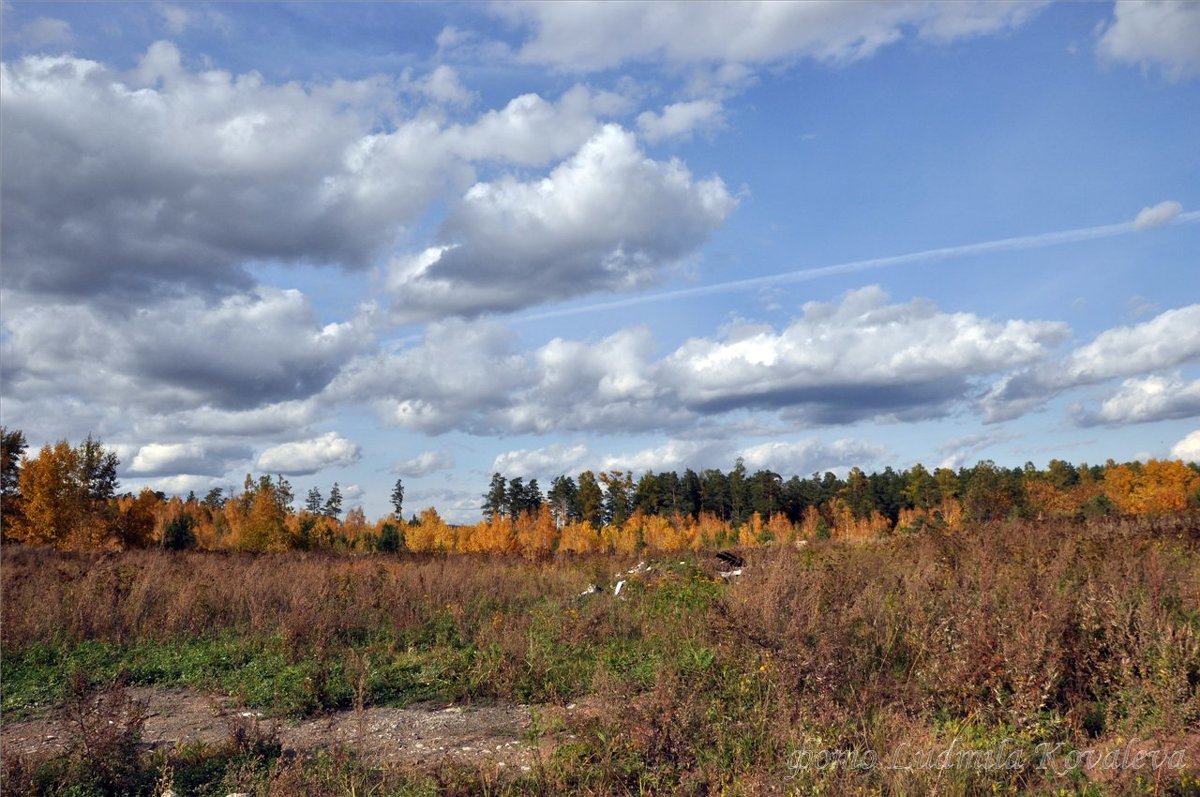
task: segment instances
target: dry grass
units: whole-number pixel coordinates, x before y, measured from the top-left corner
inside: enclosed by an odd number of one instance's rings
[[[249,555],[134,552],[113,556],[76,556],[29,549],[6,549],[3,564],[5,650],[94,642],[117,647],[222,634],[277,640],[293,661],[340,651],[346,706],[383,698],[374,672],[392,656],[437,655],[469,685],[454,694],[564,702],[590,691],[599,708],[569,721],[576,738],[529,777],[494,787],[516,793],[903,793],[1197,793],[1200,714],[1200,524],[1184,518],[1091,523],[998,523],[946,535],[934,532],[863,544],[830,542],[749,550],[744,581],[729,586],[690,561],[628,588],[621,598],[578,599],[580,587],[629,566],[606,557],[532,562],[458,556],[349,558],[307,554]],[[319,793],[338,793],[339,782],[396,794],[431,783],[406,773],[372,774],[351,759],[290,763],[251,773],[265,794],[306,782]],[[1114,751],[1135,738],[1142,749],[1180,750],[1187,768],[1087,767],[1081,751]],[[442,772],[432,776],[436,788],[466,794],[489,786],[483,773]],[[962,756],[950,767],[911,765],[948,748]],[[1013,750],[1012,766],[986,768],[979,763],[997,750]],[[821,754],[843,756],[836,765],[813,766]],[[869,752],[875,766],[849,766]]]

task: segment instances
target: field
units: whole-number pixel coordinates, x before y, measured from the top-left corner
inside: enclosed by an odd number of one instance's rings
[[[646,557],[569,556],[535,559],[458,555],[188,552],[67,553],[14,545],[3,550],[4,794],[159,794],[171,785],[179,795],[272,794],[926,794],[1200,794],[1200,524],[1190,518],[1074,522],[1001,522],[865,542],[819,541],[746,550],[742,576],[723,578],[715,558],[702,552]],[[412,755],[421,735],[394,730],[438,724],[439,732],[482,755]],[[206,702],[226,709],[193,735],[180,717]],[[43,745],[16,744],[21,729],[54,729]],[[175,720],[169,742],[156,728]]]

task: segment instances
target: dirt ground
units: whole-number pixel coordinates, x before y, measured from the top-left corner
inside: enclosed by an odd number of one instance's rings
[[[193,690],[152,687],[128,688],[127,695],[145,707],[144,743],[154,749],[190,742],[219,743],[228,739],[235,726],[255,725],[264,730],[276,729],[284,751],[300,753],[337,746],[351,747],[363,756],[381,763],[394,763],[432,768],[446,761],[473,766],[493,765],[517,771],[529,771],[539,755],[548,755],[557,744],[571,736],[561,728],[568,715],[586,708],[571,703],[567,707],[518,705],[470,706],[423,705],[406,708],[368,707],[360,711],[348,710],[302,720],[275,720],[235,705],[230,699]],[[49,713],[44,716],[4,723],[0,730],[0,746],[6,754],[29,754],[63,749],[73,731],[60,715]],[[540,728],[554,728],[554,732],[533,733],[535,720]]]

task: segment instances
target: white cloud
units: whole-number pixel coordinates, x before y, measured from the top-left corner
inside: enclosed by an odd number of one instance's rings
[[[1183,207],[1178,201],[1168,200],[1153,206],[1143,208],[1137,215],[1134,221],[1134,227],[1140,230],[1163,226],[1169,223],[1182,213]]]
[[[802,425],[941,416],[961,405],[976,389],[976,379],[1046,359],[1046,345],[1065,338],[1067,327],[1057,322],[1014,320],[1000,323],[966,313],[944,313],[925,300],[891,305],[880,288],[872,287],[850,292],[836,303],[808,303],[803,315],[779,331],[767,326],[734,325],[716,337],[691,339],[663,358],[656,355],[656,340],[645,326],[628,327],[594,342],[556,338],[535,349],[519,352],[509,331],[496,321],[459,321],[431,324],[422,342],[394,353],[359,357],[350,362],[322,396],[325,401],[361,401],[373,406],[384,421],[433,434],[455,429],[473,433],[638,432],[692,428],[705,417],[760,410]]]
[[[1045,344],[1057,342],[1068,334],[1065,325],[1057,322],[1031,321],[992,322],[969,313],[943,313],[927,301],[888,305],[883,291],[874,286],[848,292],[838,304],[807,303],[803,315],[778,332],[770,327],[746,325],[729,328],[722,339],[693,339],[664,360],[662,376],[689,407],[709,411],[746,407],[790,410],[819,423],[849,422],[867,417],[910,417],[922,413],[941,414],[949,403],[961,400],[968,391],[968,379],[1041,360],[1046,354]]]
[[[941,3],[911,2],[871,3],[816,2],[786,3],[765,1],[760,2],[714,3],[664,2],[646,3],[577,2],[566,4],[533,2],[513,3],[496,7],[497,12],[532,28],[532,35],[517,52],[518,60],[577,71],[608,69],[629,61],[665,61],[676,64],[709,63],[760,64],[806,58],[839,65],[871,56],[881,48],[914,33],[920,39],[941,42],[999,32],[1020,26],[1041,8],[1041,3],[999,3],[977,2]]]
[[[605,91],[595,92],[582,85],[576,85],[565,92],[557,101],[551,102],[535,93],[523,94],[509,101],[504,108],[485,112],[470,124],[449,126],[443,133],[444,146],[456,155],[469,160],[499,161],[531,166],[545,165],[573,153],[599,131],[601,117],[620,113],[627,109],[628,101],[620,95]]]
[[[492,470],[509,476],[529,476],[546,479],[561,474],[572,474],[587,466],[591,454],[586,444],[579,442],[570,444],[554,443],[545,447],[533,449],[519,449],[501,453],[494,459]]]
[[[10,288],[71,295],[146,293],[186,284],[202,290],[250,284],[241,264],[247,259],[281,259],[360,266],[393,237],[397,223],[420,213],[434,188],[419,167],[391,175],[384,190],[352,155],[387,88],[382,82],[343,83],[305,89],[295,84],[272,86],[253,73],[235,77],[219,70],[195,74],[183,69],[177,48],[161,41],[150,48],[135,73],[120,74],[94,61],[68,57],[29,57],[0,67],[0,84],[5,121],[3,251]]]
[[[837,470],[853,466],[871,470],[871,466],[881,462],[888,453],[886,447],[872,442],[854,439],[839,439],[827,444],[815,437],[794,441],[775,441],[745,448],[740,453],[747,468],[752,471],[762,469],[772,470],[786,477],[793,475],[804,476],[813,472]]]
[[[233,438],[275,436],[287,433],[294,434],[322,418],[322,409],[318,402],[310,399],[271,402],[250,409],[238,410],[226,410],[207,405],[192,409],[154,413],[139,416],[135,421],[135,431],[141,435],[156,436],[179,434],[199,434]]]
[[[134,301],[148,293],[173,294],[186,290],[215,295],[253,285],[243,266],[250,261],[326,264],[352,269],[374,266],[437,200],[460,194],[476,181],[474,162],[545,166],[575,151],[599,131],[602,116],[623,112],[628,101],[616,94],[574,86],[554,102],[529,93],[465,123],[447,125],[436,105],[469,103],[470,95],[451,67],[441,65],[424,77],[382,77],[308,85],[270,83],[256,73],[234,75],[220,70],[192,71],[174,44],[157,41],[131,72],[119,72],[99,62],[67,56],[32,56],[0,65],[0,110],[5,118],[2,245],[7,287],[33,294]]]
[[[1200,428],[1190,433],[1172,447],[1170,454],[1172,458],[1182,460],[1186,462],[1200,462]]]
[[[150,479],[142,483],[151,490],[160,491],[168,495],[175,495],[184,496],[191,492],[202,498],[209,491],[214,488],[230,489],[233,487],[228,480],[217,477],[189,474],[179,474]],[[125,489],[131,489],[130,485]]]
[[[494,413],[536,378],[524,358],[512,351],[512,332],[494,321],[468,322],[454,320],[428,324],[421,343],[398,352],[363,355],[350,360],[322,396],[327,403],[364,402],[371,404],[384,422],[432,434],[458,429],[484,434],[496,429]]]
[[[544,179],[525,182],[510,176],[472,186],[450,214],[441,235],[449,244],[415,259],[393,263],[390,283],[395,293],[398,320],[414,320],[448,314],[474,314],[494,310],[509,310],[598,291],[624,290],[654,282],[664,269],[692,254],[737,204],[718,177],[695,181],[681,161],[652,161],[639,150],[634,136],[616,125],[607,125]]]
[[[425,94],[432,100],[445,104],[465,106],[470,104],[474,99],[474,94],[464,87],[460,80],[456,71],[450,66],[443,64],[438,66],[422,80],[421,87]]]
[[[989,420],[1003,420],[1016,417],[1043,404],[1064,390],[1175,367],[1200,359],[1200,304],[1166,311],[1147,321],[1136,325],[1117,327],[1102,332],[1091,342],[1075,349],[1061,361],[1046,363],[1006,377],[994,384],[980,402]]]
[[[1119,0],[1114,5],[1112,21],[1105,29],[1096,49],[1102,59],[1141,65],[1145,69],[1156,65],[1169,80],[1182,80],[1200,73],[1200,3],[1174,0]]]
[[[772,470],[786,477],[808,474],[815,471],[834,470],[856,465],[867,467],[881,460],[887,449],[877,444],[857,439],[842,439],[827,443],[815,437],[788,441],[775,441],[742,447],[729,439],[670,439],[656,445],[629,452],[599,455],[581,441],[568,445],[557,443],[541,448],[516,450],[503,453],[494,461],[494,471],[510,477],[533,477],[547,482],[560,474],[574,475],[586,469],[600,472],[619,470],[635,473],[693,470],[699,471],[709,468],[729,469],[740,456],[749,470]]]
[[[280,444],[266,449],[257,457],[256,468],[260,471],[290,475],[304,475],[311,474],[328,467],[338,467],[352,465],[361,458],[360,446],[334,432],[329,432],[316,438]]]
[[[141,446],[133,457],[128,468],[128,474],[139,476],[177,475],[182,474],[217,477],[227,472],[233,461],[248,458],[249,451],[240,447],[213,447],[197,441],[182,443],[152,443]]]
[[[664,107],[661,113],[647,110],[637,116],[637,124],[644,138],[652,144],[667,138],[689,138],[696,129],[712,128],[720,124],[722,119],[722,106],[718,102],[708,99],[702,99],[676,103]]]
[[[303,400],[320,392],[349,357],[373,341],[370,311],[345,323],[320,325],[307,298],[297,290],[262,289],[256,293],[230,296],[211,304],[196,296],[146,305],[133,314],[99,304],[93,306],[31,302],[21,307],[6,300],[5,337],[1,346],[6,393],[26,400],[56,401],[65,397],[86,397],[91,401],[153,413],[176,413],[207,408],[229,411],[260,409],[265,404]]]
[[[452,469],[455,465],[455,460],[452,452],[443,450],[439,451],[431,450],[422,452],[415,457],[394,464],[390,470],[402,476],[414,477],[421,477],[438,471]]]
[[[1119,389],[1106,398],[1097,410],[1093,411],[1077,406],[1074,413],[1078,421],[1084,425],[1106,424],[1121,425],[1200,416],[1200,380],[1185,382],[1178,372],[1169,376],[1154,375],[1143,378],[1133,378],[1125,380]]]

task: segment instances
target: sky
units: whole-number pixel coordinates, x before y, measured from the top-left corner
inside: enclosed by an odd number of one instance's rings
[[[284,474],[299,495],[334,484],[371,518],[387,514],[392,484],[404,481],[406,515],[431,505],[452,522],[475,521],[491,472],[540,480],[591,470],[729,469],[736,460],[783,474],[995,463],[1200,458],[1200,2],[990,3],[856,3],[3,3],[0,159],[0,421],[24,432],[31,446],[93,434],[121,456],[121,488],[183,494],[240,486],[246,474]]]

